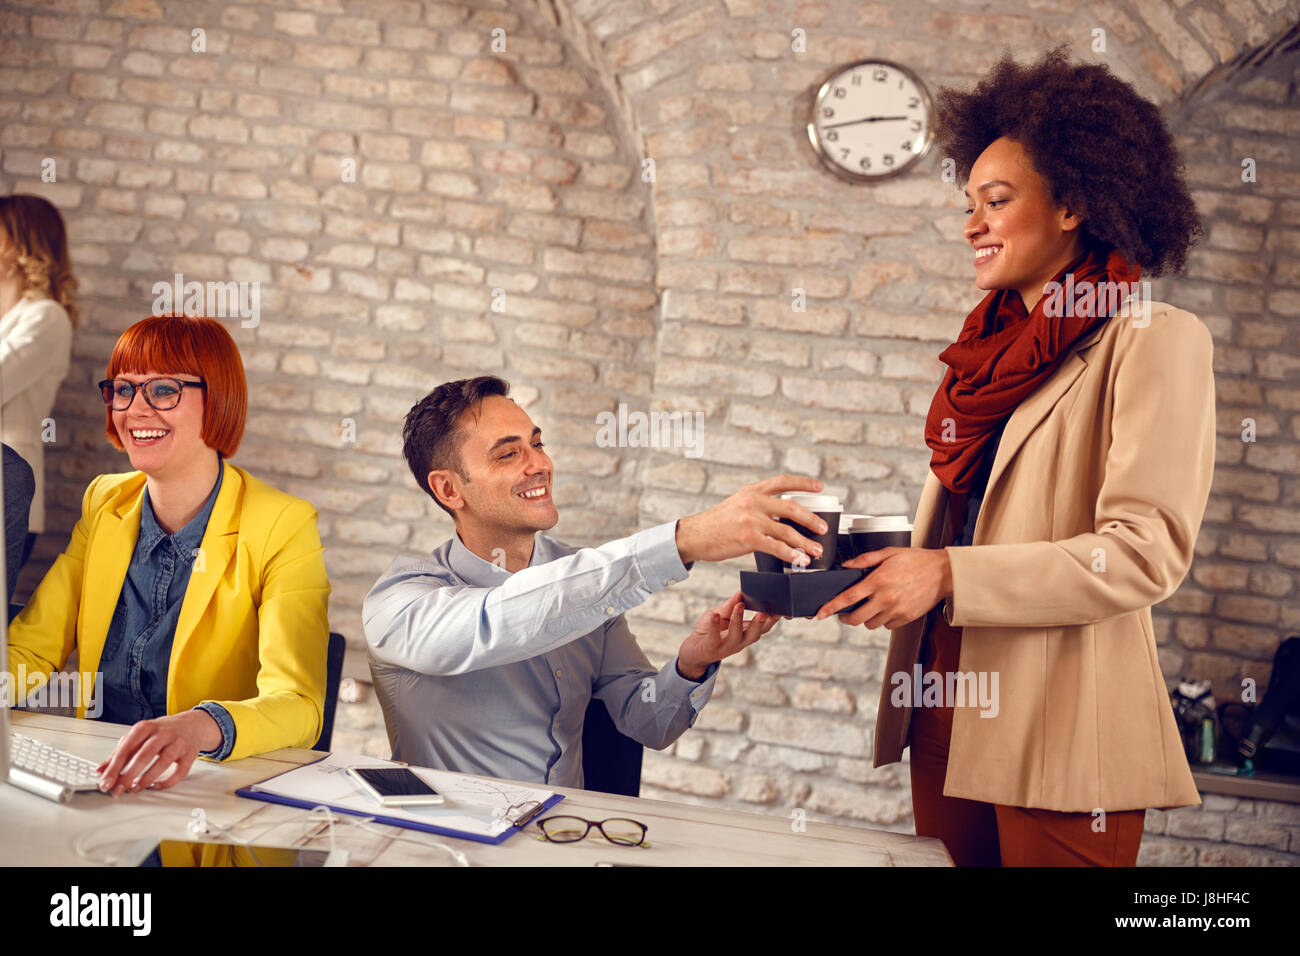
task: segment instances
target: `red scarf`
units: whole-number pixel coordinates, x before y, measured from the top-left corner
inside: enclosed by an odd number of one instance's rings
[[[1041,297],[1030,314],[1016,289],[993,289],[968,316],[956,341],[938,356],[949,368],[932,401],[925,425],[925,441],[933,449],[931,468],[943,485],[957,494],[970,492],[985,448],[993,434],[1023,400],[1049,377],[1076,341],[1109,320],[1110,298],[1075,294],[1073,308],[1066,298],[1065,277],[1072,272],[1074,288],[1085,282],[1131,283],[1137,280],[1141,270],[1114,250],[1104,260],[1094,249],[1060,270],[1053,280],[1063,286]]]

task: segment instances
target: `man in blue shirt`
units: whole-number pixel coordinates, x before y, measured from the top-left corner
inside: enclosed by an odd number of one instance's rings
[[[795,561],[795,548],[816,555],[819,546],[777,519],[786,516],[822,534],[826,525],[804,507],[776,496],[783,491],[821,491],[820,480],[785,475],[750,485],[711,509],[595,548],[577,549],[541,534],[559,521],[552,495],[553,466],[532,419],[508,397],[509,385],[493,375],[443,384],[411,409],[404,427],[404,453],[417,482],[455,520],[456,534],[426,558],[399,557],[364,599],[363,618],[373,673],[395,758],[416,765],[564,786],[582,787],[581,724],[591,697],[602,699],[620,733],[661,750],[692,725],[711,693],[719,662],[759,639],[777,620],[762,613],[745,622],[739,593],[702,615],[672,661],[655,672],[633,637],[622,615],[657,591],[685,579],[694,560],[721,561],[757,550]]]

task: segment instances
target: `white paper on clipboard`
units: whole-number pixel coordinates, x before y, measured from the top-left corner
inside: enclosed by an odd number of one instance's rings
[[[446,805],[430,807],[383,807],[363,792],[345,772],[348,767],[402,767],[407,765],[357,754],[333,753],[319,761],[299,767],[249,787],[249,791],[351,811],[364,815],[409,821],[417,825],[430,825],[483,837],[497,837],[511,827],[520,814],[519,806],[545,803],[555,796],[554,792],[496,780],[418,767],[408,768],[444,797]]]

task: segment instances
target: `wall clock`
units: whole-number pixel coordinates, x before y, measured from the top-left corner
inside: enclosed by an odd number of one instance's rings
[[[934,121],[932,100],[920,77],[908,68],[886,60],[866,59],[837,68],[818,90],[813,102],[807,130],[813,149],[823,164],[834,174],[852,183],[871,183],[893,177],[913,167],[929,150],[933,142]]]

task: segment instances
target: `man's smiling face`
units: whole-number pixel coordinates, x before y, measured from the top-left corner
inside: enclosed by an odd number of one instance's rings
[[[440,490],[450,483],[462,504],[456,511],[458,522],[469,523],[470,527],[497,530],[507,535],[548,530],[558,522],[558,513],[552,497],[553,464],[543,448],[540,431],[525,411],[508,398],[493,395],[485,397],[478,408],[463,413],[459,422],[460,436],[458,454],[464,475],[443,471],[430,473],[430,485]]]

